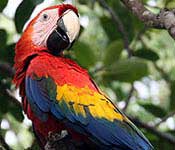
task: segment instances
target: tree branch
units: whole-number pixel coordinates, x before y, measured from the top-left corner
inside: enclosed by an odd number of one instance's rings
[[[138,119],[133,117],[129,117],[134,124],[138,126],[136,127],[140,127],[145,129],[151,133],[158,136],[159,137],[174,145],[175,143],[175,137],[168,133],[161,132],[155,128],[155,127],[142,122]]]
[[[159,29],[164,29],[168,30],[169,34],[171,35],[174,40],[175,38],[175,9],[170,10],[166,9],[160,10],[161,11],[157,14],[155,14],[150,11],[145,7],[144,7],[143,3],[139,0],[121,0],[126,7],[142,21],[146,25],[149,27],[151,27]]]

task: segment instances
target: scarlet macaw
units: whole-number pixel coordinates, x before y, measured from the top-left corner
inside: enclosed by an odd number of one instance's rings
[[[69,48],[73,43],[78,35],[80,26],[77,8],[69,4],[60,4],[62,5],[52,6],[41,11],[28,25],[20,39],[16,44],[15,53],[15,65],[16,73],[14,79],[16,86],[20,88],[20,94],[22,98],[23,108],[28,117],[32,121],[34,131],[40,142],[42,147],[46,144],[47,138],[49,133],[59,133],[63,130],[67,130],[71,140],[78,141],[81,143],[86,143],[87,147],[91,147],[91,144],[95,145],[96,149],[134,150],[151,150],[152,146],[149,142],[124,114],[120,112],[118,108],[112,103],[108,97],[103,94],[92,80],[85,69],[81,68],[77,63],[63,56],[63,50]]]

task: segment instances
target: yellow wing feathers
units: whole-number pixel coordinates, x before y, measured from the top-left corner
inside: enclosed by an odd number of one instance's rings
[[[127,118],[121,114],[122,113],[117,112],[115,106],[103,95],[97,92],[93,91],[87,87],[81,88],[73,87],[75,86],[64,84],[66,85],[61,86],[57,86],[57,98],[56,96],[57,101],[63,101],[68,105],[66,106],[70,107],[70,103],[73,103],[73,108],[76,114],[80,114],[85,117],[86,117],[86,113],[84,107],[85,106],[87,106],[88,107],[90,112],[93,117],[102,118],[112,121],[116,119],[122,121]]]

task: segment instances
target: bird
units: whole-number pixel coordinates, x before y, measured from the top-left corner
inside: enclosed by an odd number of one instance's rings
[[[74,141],[71,143],[79,143],[79,149],[90,149],[113,150],[151,150],[154,148],[147,139],[135,125],[119,109],[100,89],[92,79],[88,73],[88,71],[80,66],[74,61],[69,58],[64,57],[64,50],[69,49],[77,39],[80,31],[80,25],[78,9],[74,6],[70,4],[58,4],[60,5],[50,6],[44,9],[40,12],[30,21],[16,45],[15,50],[14,67],[16,72],[13,81],[16,86],[20,88],[20,95],[22,99],[22,106],[25,113],[32,122],[33,130],[41,148],[44,149],[50,134],[59,133],[60,135],[62,131],[66,131],[67,135],[63,139],[67,139],[67,141]]]

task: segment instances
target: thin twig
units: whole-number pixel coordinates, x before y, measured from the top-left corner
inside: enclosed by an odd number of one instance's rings
[[[142,45],[144,46],[142,47],[147,47],[144,41],[143,41],[142,37],[145,33],[147,31],[147,27],[145,25],[137,34],[135,38],[135,40],[133,47],[135,46],[136,46],[137,42],[135,42],[139,40],[140,42],[141,40]],[[134,49],[135,48],[133,48],[133,49]]]
[[[132,96],[135,89],[134,90],[134,85],[132,83],[131,88],[125,101],[126,103],[123,109],[124,113],[125,112],[130,102]]]
[[[161,138],[174,145],[175,143],[175,137],[168,133],[161,132],[158,130],[153,126],[149,125],[146,123],[144,123],[138,119],[133,117],[129,117],[133,123],[139,127],[146,129],[146,130],[155,135],[156,135]]]
[[[153,63],[153,64],[155,68],[161,75],[163,79],[166,79],[164,80],[168,82],[166,83],[170,83],[171,81],[170,77],[169,76],[164,70],[157,65],[157,63]]]
[[[0,80],[1,93],[0,94],[8,96],[8,97],[10,101],[11,102],[15,104],[16,106],[20,106],[21,108],[21,103],[20,102],[12,93],[9,89],[7,89],[5,84],[1,81]]]
[[[132,55],[132,51],[129,46],[129,44],[128,33],[127,33],[121,20],[120,21],[120,17],[115,13],[113,9],[109,6],[108,5],[105,1],[106,0],[97,0],[103,8],[104,8],[108,11],[111,16],[113,20],[116,25],[117,29],[123,36],[123,40],[125,49],[127,50],[128,55],[129,59]]]
[[[15,95],[14,97],[10,90],[7,89],[5,84],[1,81],[0,82],[0,86],[2,87],[1,90],[1,94],[6,95],[10,98],[11,102],[12,102],[18,106],[21,106],[21,104],[18,100],[18,99],[15,98]],[[14,69],[10,66],[11,65],[5,62],[0,62],[0,71],[3,72],[7,73],[8,75],[8,77],[13,77],[15,73]]]
[[[164,122],[169,118],[174,116],[175,115],[175,111],[170,113],[164,117],[158,122],[154,124],[154,127],[157,127]]]

